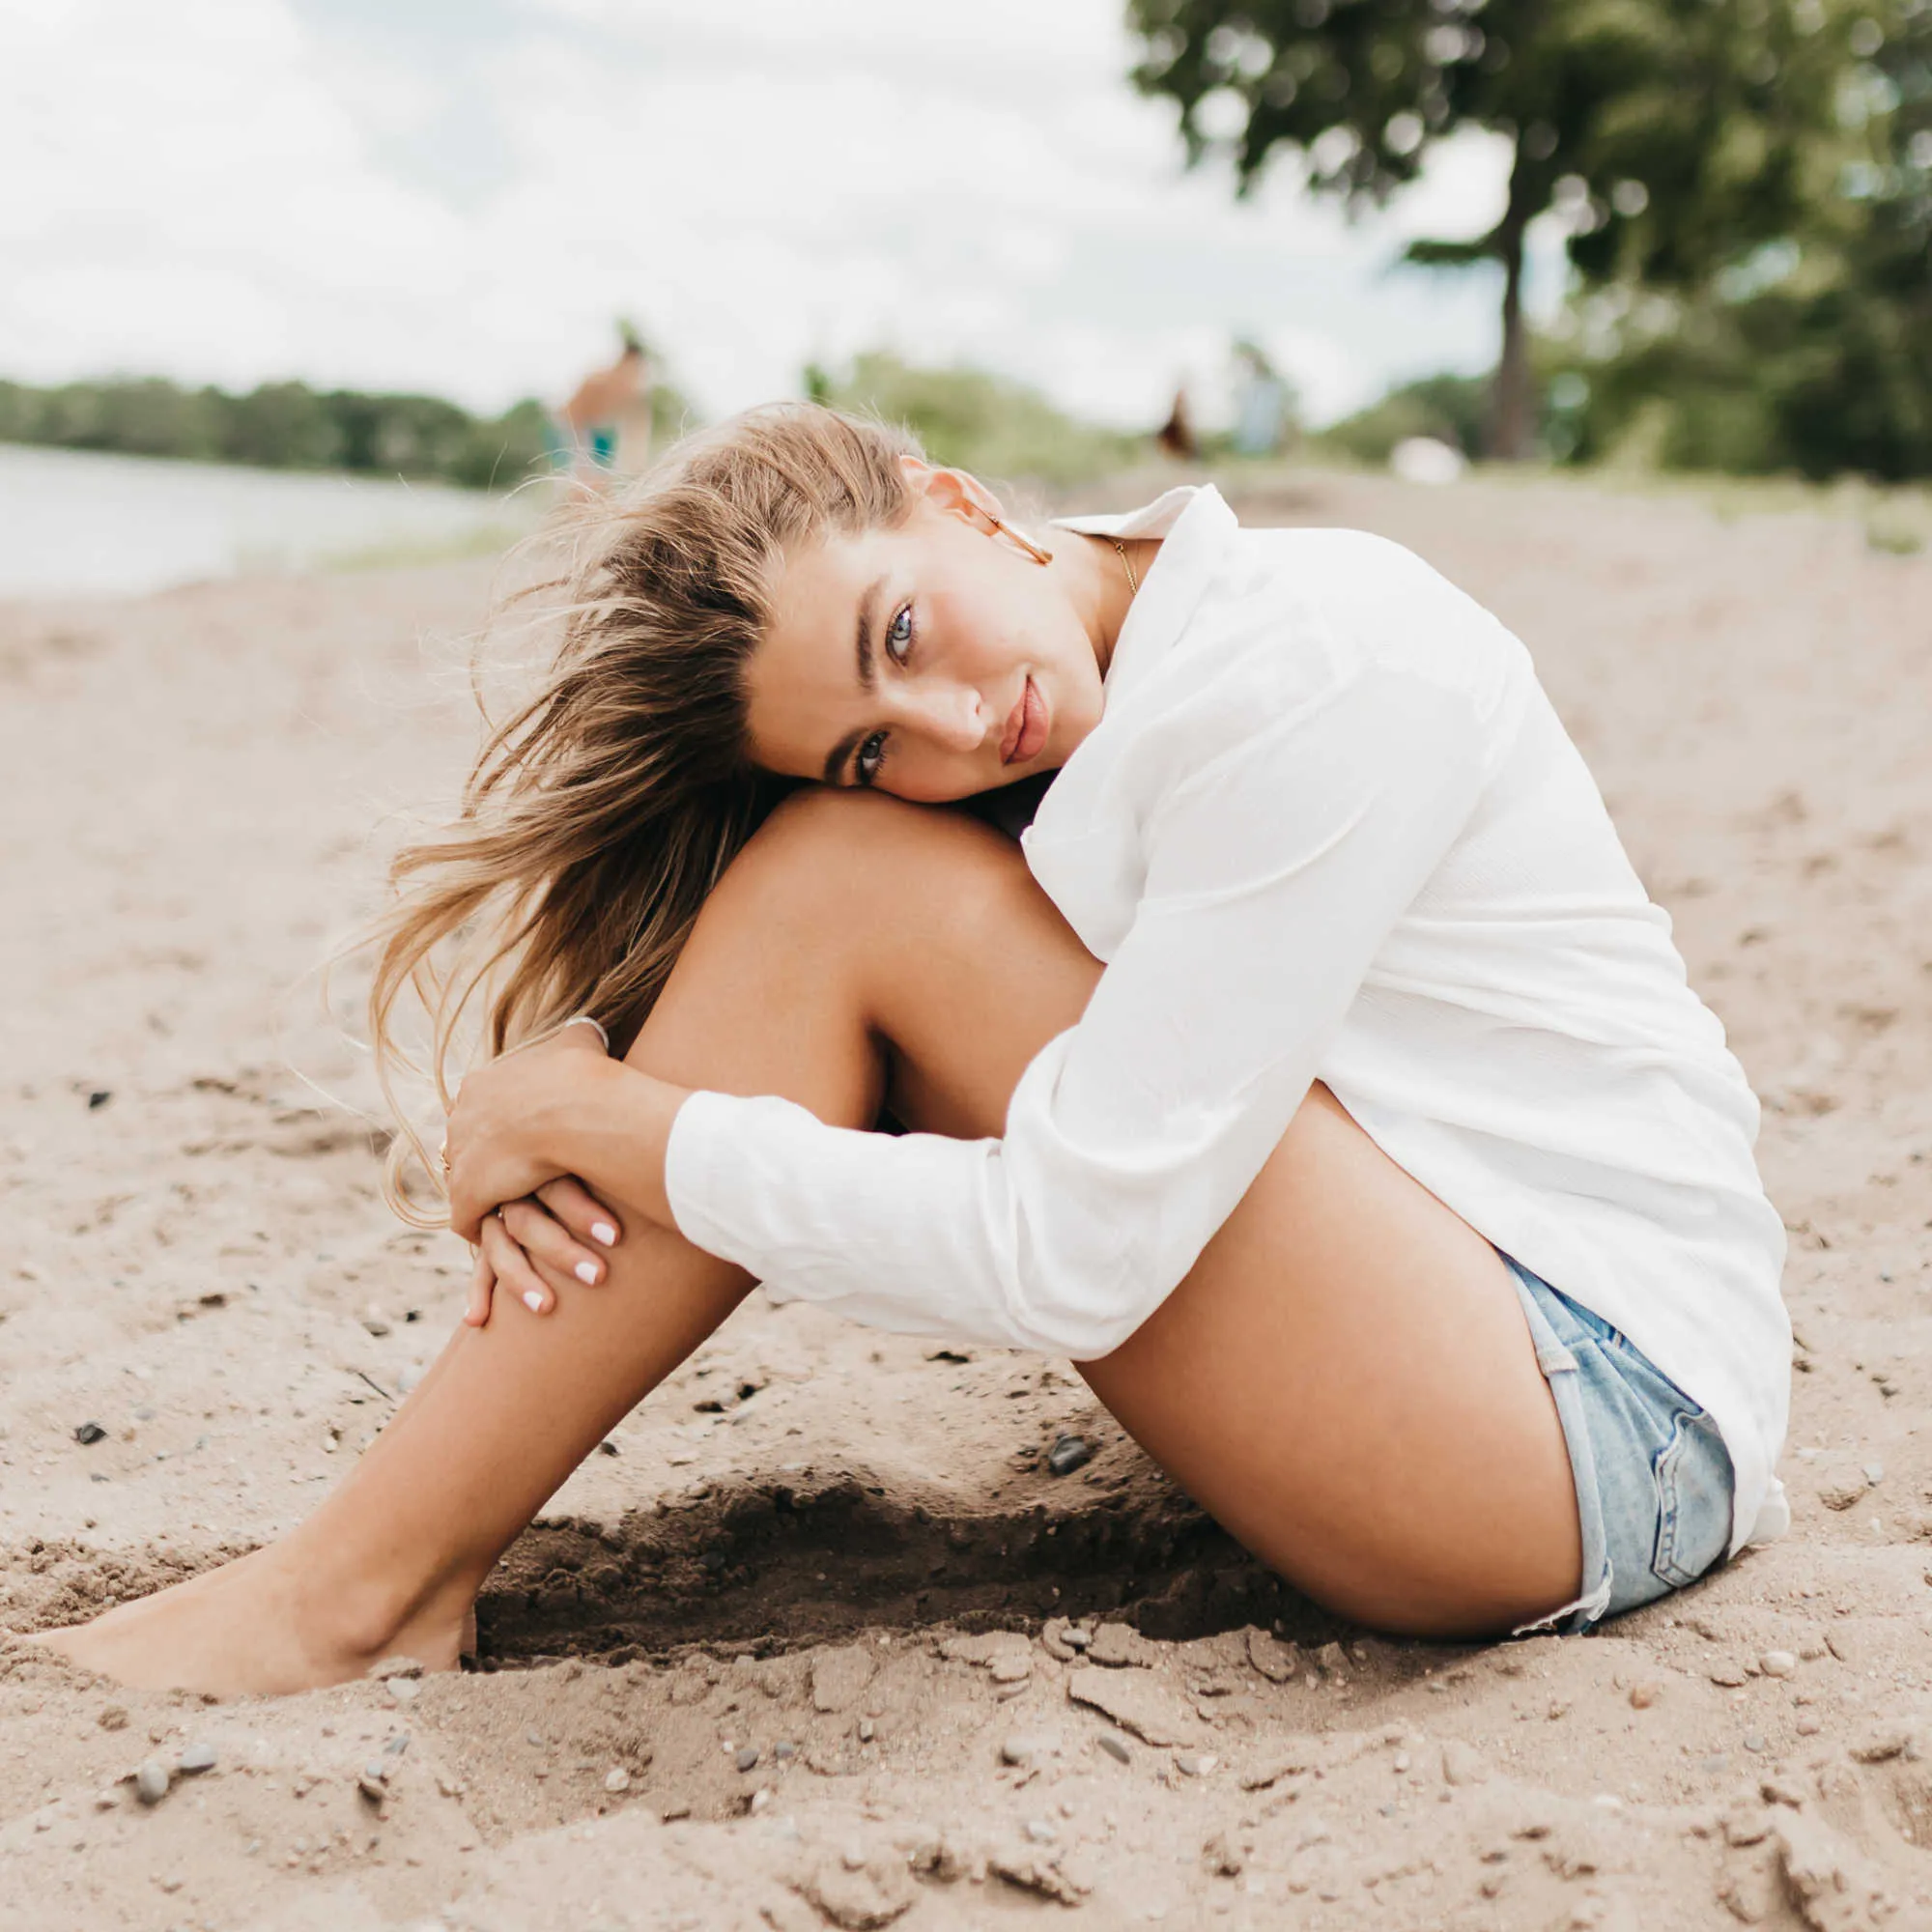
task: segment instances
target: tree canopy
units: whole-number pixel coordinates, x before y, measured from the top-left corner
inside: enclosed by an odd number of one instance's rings
[[[1299,155],[1311,187],[1358,207],[1382,204],[1419,175],[1431,146],[1465,128],[1487,128],[1512,144],[1506,207],[1488,234],[1415,243],[1411,259],[1449,268],[1491,259],[1503,269],[1503,327],[1491,427],[1491,449],[1507,456],[1525,452],[1533,416],[1521,285],[1525,230],[1546,212],[1562,219],[1572,261],[1587,279],[1627,275],[1684,287],[1786,231],[1821,187],[1856,12],[1851,0],[1129,0],[1128,19],[1143,44],[1135,84],[1177,102],[1190,158],[1226,152],[1245,192],[1280,150]]]
[[[1852,23],[1835,108],[1836,137],[1819,148],[1833,166],[1784,236],[1719,265],[1696,284],[1661,294],[1632,285],[1605,288],[1577,305],[1566,343],[1565,373],[1574,399],[1567,440],[1580,461],[1628,451],[1668,467],[1828,475],[1851,469],[1885,480],[1932,474],[1932,0],[1877,1]]]

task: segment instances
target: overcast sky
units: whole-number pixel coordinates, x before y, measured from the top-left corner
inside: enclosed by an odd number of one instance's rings
[[[0,375],[40,382],[122,369],[244,385],[269,378],[437,391],[491,411],[526,392],[555,397],[611,347],[612,315],[634,314],[707,413],[796,391],[801,362],[885,344],[918,358],[969,358],[1029,379],[1081,413],[1131,424],[1159,418],[1177,378],[1214,379],[1233,332],[1267,343],[1321,418],[1368,401],[1396,376],[1488,366],[1497,336],[1493,281],[1389,269],[1408,235],[1479,233],[1500,206],[1501,156],[1480,138],[1440,151],[1428,178],[1387,213],[1355,227],[1302,195],[1289,167],[1236,204],[1224,170],[1184,171],[1171,109],[1132,93],[1118,0],[39,0],[0,8]],[[1544,250],[1542,300],[1557,281]]]

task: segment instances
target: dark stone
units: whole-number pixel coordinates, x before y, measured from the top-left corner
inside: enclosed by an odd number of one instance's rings
[[[90,1111],[94,1111],[105,1106],[113,1097],[111,1090],[98,1090],[89,1093],[87,1104]]]
[[[748,1773],[754,1769],[758,1762],[760,1753],[756,1748],[748,1747],[739,1750],[736,1754],[735,1761],[737,1770],[741,1773]]]
[[[73,1432],[75,1440],[83,1446],[90,1446],[106,1438],[108,1432],[97,1422],[87,1421],[75,1428]]]
[[[1123,1740],[1111,1733],[1102,1733],[1097,1740],[1098,1747],[1122,1764],[1131,1762],[1131,1750]]]
[[[1094,1445],[1085,1438],[1074,1435],[1063,1435],[1053,1444],[1047,1456],[1048,1470],[1055,1476],[1063,1476],[1078,1470],[1091,1461],[1094,1453]]]

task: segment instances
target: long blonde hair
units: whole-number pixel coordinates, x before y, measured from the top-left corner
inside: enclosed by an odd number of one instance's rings
[[[487,736],[450,825],[397,853],[389,873],[398,899],[380,924],[368,1021],[383,1088],[404,1127],[390,1149],[387,1194],[407,1219],[430,1223],[404,1184],[412,1157],[436,1178],[392,1081],[412,1063],[396,1041],[399,1004],[412,994],[429,1018],[429,1074],[447,1109],[451,1067],[468,1013],[481,1010],[484,1050],[497,1055],[583,1010],[596,1014],[623,1052],[651,1011],[709,892],[787,785],[753,769],[746,744],[746,668],[770,620],[772,595],[787,552],[828,535],[897,526],[915,501],[902,460],[920,452],[906,434],[810,404],[778,404],[750,412],[682,443],[639,483],[577,518],[575,556],[563,573],[525,595],[554,603],[561,638],[537,690]]]

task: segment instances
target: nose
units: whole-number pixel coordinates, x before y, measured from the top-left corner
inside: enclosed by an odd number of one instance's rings
[[[943,685],[919,686],[906,692],[905,696],[914,727],[945,750],[963,753],[975,751],[984,742],[988,728],[987,710],[978,690],[968,685],[951,683]]]

